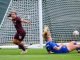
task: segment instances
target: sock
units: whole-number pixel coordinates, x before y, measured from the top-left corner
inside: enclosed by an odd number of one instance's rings
[[[19,44],[21,45],[18,45],[19,49],[22,49],[24,52],[26,50],[23,44]]]
[[[21,49],[21,48],[18,44],[18,48]]]

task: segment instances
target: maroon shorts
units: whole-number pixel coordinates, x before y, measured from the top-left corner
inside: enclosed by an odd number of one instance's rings
[[[14,37],[14,39],[16,39],[20,41],[24,41],[23,40],[26,35],[26,32],[25,31],[23,32],[17,32]]]

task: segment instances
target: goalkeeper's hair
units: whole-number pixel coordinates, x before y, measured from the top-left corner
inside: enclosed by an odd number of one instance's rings
[[[43,38],[46,42],[47,41],[48,35],[48,34],[50,31],[48,26],[46,25],[45,24],[43,31]]]

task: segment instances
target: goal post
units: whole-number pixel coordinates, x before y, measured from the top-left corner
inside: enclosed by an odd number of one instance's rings
[[[40,36],[40,45],[43,49],[43,39],[42,34],[43,30],[43,26],[42,13],[42,0],[38,0],[39,4],[39,24]]]
[[[7,14],[8,10],[10,7],[12,3],[12,0],[11,0],[6,11],[2,21],[1,20],[0,29],[1,29],[3,23]]]

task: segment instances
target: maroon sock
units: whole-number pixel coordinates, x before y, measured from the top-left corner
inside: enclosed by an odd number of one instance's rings
[[[21,48],[18,44],[18,48],[21,49]]]
[[[24,52],[26,50],[23,44],[18,45],[20,50],[21,48]]]

